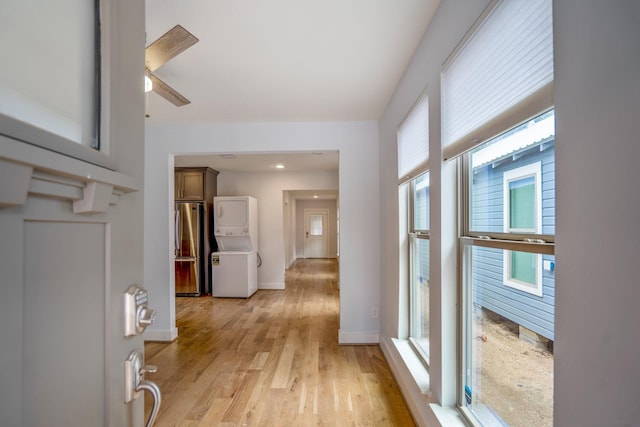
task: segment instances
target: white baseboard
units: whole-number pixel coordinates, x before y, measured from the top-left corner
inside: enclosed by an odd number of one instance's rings
[[[173,342],[178,336],[178,331],[177,327],[170,330],[151,330],[147,329],[143,334],[144,341]]]
[[[342,345],[372,344],[378,344],[379,340],[379,333],[353,332],[347,332],[339,331],[338,343]]]
[[[271,290],[284,290],[285,288],[285,284],[283,283],[259,283],[258,285],[258,289]]]

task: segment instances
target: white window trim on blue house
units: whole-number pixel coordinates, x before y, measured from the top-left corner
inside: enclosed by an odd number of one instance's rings
[[[508,233],[526,233],[541,234],[542,228],[542,180],[541,163],[540,161],[508,171],[503,174],[503,205],[504,231]],[[509,188],[511,183],[531,177],[534,177],[535,191],[534,211],[535,221],[535,228],[512,228],[509,222],[511,210],[511,201]],[[528,282],[515,279],[512,274],[512,251],[505,250],[503,256],[504,261],[503,276],[504,285],[541,297],[543,293],[542,284],[542,256],[539,254],[531,254],[535,256],[535,283]]]

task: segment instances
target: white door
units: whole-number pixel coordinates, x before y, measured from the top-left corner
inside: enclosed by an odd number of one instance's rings
[[[328,209],[304,209],[304,218],[305,222],[304,227],[304,258],[328,258]]]
[[[124,337],[124,292],[132,284],[144,285],[143,264],[144,196],[142,190],[144,176],[144,94],[136,91],[141,85],[139,69],[144,53],[144,3],[140,0],[123,2],[100,2],[112,4],[105,26],[114,29],[103,34],[109,43],[109,74],[104,81],[111,115],[103,120],[103,144],[109,146],[115,171],[4,136],[10,128],[0,123],[0,273],[0,423],[4,426],[77,426],[136,427],[144,425],[144,403],[142,397],[125,404],[124,364],[132,350],[144,348],[143,337]],[[63,117],[65,102],[61,98],[59,105],[49,106]],[[34,20],[44,20],[44,8],[34,8]],[[16,39],[14,47],[18,52],[30,42]],[[48,138],[39,130],[33,130],[25,136]],[[20,67],[8,61],[8,67]],[[37,116],[39,109],[30,109]],[[116,40],[128,40],[124,45]]]

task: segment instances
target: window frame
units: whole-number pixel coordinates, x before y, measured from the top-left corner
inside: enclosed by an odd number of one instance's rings
[[[0,113],[0,126],[3,136],[28,144],[49,150],[73,158],[115,171],[115,160],[111,152],[109,128],[103,124],[110,121],[110,103],[109,76],[111,49],[111,20],[112,10],[114,6],[112,0],[92,0],[94,9],[92,19],[92,29],[94,37],[94,48],[92,57],[94,73],[94,80],[90,89],[93,94],[93,101],[91,107],[91,139],[75,141],[67,137],[29,122],[24,121],[11,115]]]
[[[409,241],[408,248],[409,273],[407,286],[409,295],[408,308],[409,325],[408,326],[408,340],[411,347],[414,351],[425,368],[429,369],[429,349],[430,341],[427,337],[427,348],[421,343],[422,337],[415,337],[418,319],[422,318],[423,312],[416,313],[415,308],[417,303],[415,294],[421,290],[414,288],[417,284],[416,278],[418,242],[420,240],[426,240],[430,245],[430,224],[424,229],[416,227],[415,213],[416,201],[416,187],[417,181],[425,175],[430,179],[430,171],[426,170],[419,175],[409,181],[408,204],[407,208],[408,237]],[[427,316],[429,316],[429,308],[427,307]],[[430,182],[425,186],[430,188]],[[427,207],[429,208],[430,202]]]
[[[460,263],[458,284],[459,288],[460,322],[460,344],[458,396],[457,401],[458,408],[464,417],[471,425],[476,426],[482,425],[476,414],[467,406],[466,398],[466,391],[467,377],[474,375],[469,365],[472,351],[471,324],[473,313],[473,289],[470,283],[472,271],[471,265],[472,259],[470,253],[473,247],[484,247],[504,250],[505,254],[516,251],[536,254],[537,272],[537,277],[540,282],[540,297],[542,293],[542,255],[555,255],[555,240],[553,235],[542,234],[541,211],[542,171],[539,172],[540,181],[537,185],[536,193],[540,193],[540,198],[536,201],[541,213],[537,217],[537,233],[519,231],[515,233],[508,232],[508,226],[504,225],[504,232],[478,231],[471,231],[472,185],[473,176],[471,156],[473,151],[467,151],[458,158],[458,163],[460,180],[459,197],[460,233],[458,251]],[[487,142],[522,125],[528,121],[553,110],[553,108],[547,108],[529,119],[508,128],[491,138],[487,138]],[[530,172],[529,165],[525,165],[523,171]],[[508,222],[506,215],[503,219],[503,225]],[[503,198],[509,198],[504,193]],[[527,292],[531,293],[531,287]]]

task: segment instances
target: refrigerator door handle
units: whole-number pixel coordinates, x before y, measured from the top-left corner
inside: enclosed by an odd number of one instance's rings
[[[179,243],[181,240],[181,236],[179,235],[181,230],[181,228],[179,224],[180,222],[180,214],[179,210],[176,209],[175,213],[174,226],[174,256],[178,257],[179,247]]]

